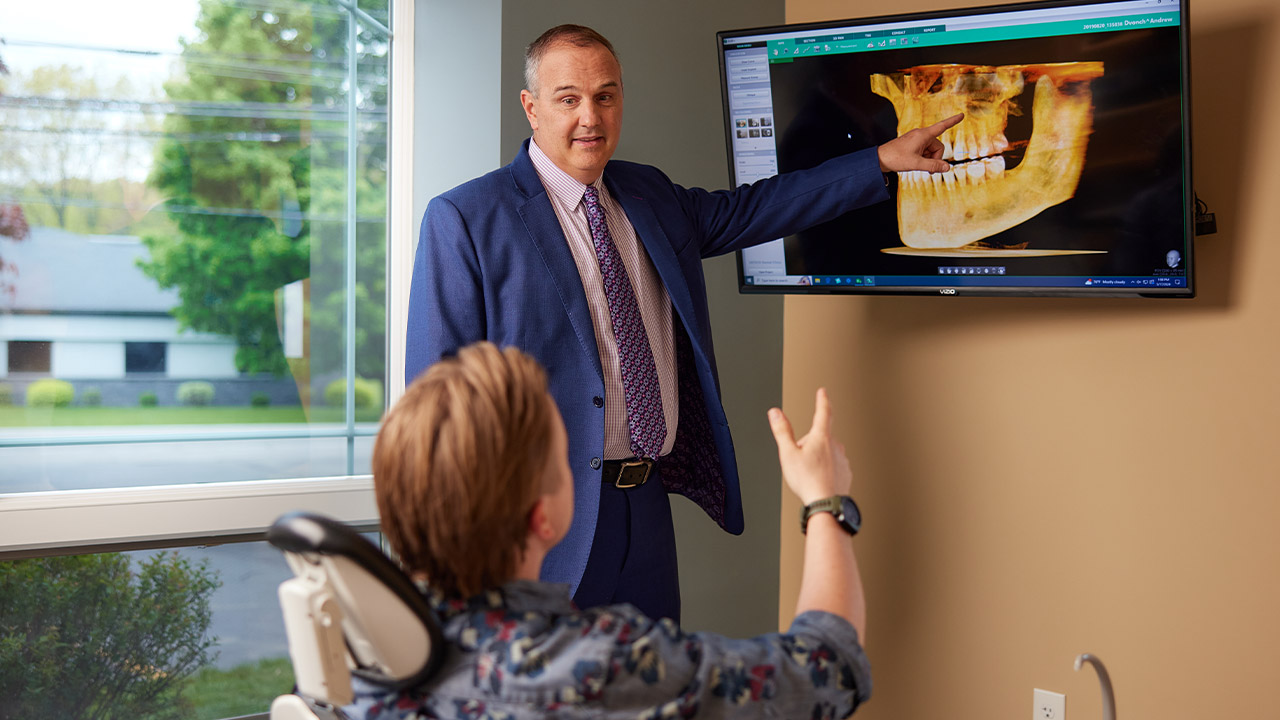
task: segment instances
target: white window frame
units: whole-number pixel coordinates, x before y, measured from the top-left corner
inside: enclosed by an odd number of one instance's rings
[[[0,494],[0,559],[139,547],[258,539],[278,516],[293,509],[319,512],[359,527],[376,527],[378,516],[370,475],[65,491]],[[389,134],[394,153],[389,156],[389,225],[387,263],[387,371],[388,407],[403,395],[409,283],[412,275],[413,229],[413,136],[414,0],[391,0],[392,19]],[[335,0],[341,5],[354,4],[353,0]]]

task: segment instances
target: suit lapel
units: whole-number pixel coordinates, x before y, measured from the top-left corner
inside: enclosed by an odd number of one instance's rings
[[[674,309],[686,328],[696,328],[694,307],[688,286],[670,240],[664,231],[650,202],[645,198],[631,193],[617,179],[606,172],[606,182],[614,198],[622,206],[663,283]]]
[[[532,243],[542,258],[552,283],[556,288],[583,352],[587,354],[599,378],[604,382],[599,353],[589,308],[578,270],[556,214],[527,153],[527,140],[512,165],[514,180],[526,199],[518,210]]]

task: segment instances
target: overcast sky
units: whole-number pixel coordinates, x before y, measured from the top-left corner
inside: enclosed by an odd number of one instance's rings
[[[25,77],[38,67],[65,65],[82,69],[80,74],[94,76],[111,98],[126,100],[154,100],[163,98],[162,83],[179,71],[180,37],[194,38],[199,6],[197,0],[46,0],[42,2],[0,1],[0,56],[13,74]],[[120,176],[136,182],[145,179],[152,164],[152,151],[136,144],[150,142],[154,139],[107,135],[89,135],[59,140],[84,149],[88,176],[98,179]],[[6,113],[5,121],[20,127],[39,125],[41,118]],[[41,136],[17,131],[2,141],[26,145],[41,141]],[[121,77],[128,77],[134,90],[128,94],[106,91]],[[107,113],[96,116],[110,124],[124,123],[129,113]],[[0,173],[5,181],[21,186],[28,180],[49,180],[36,177],[10,177]],[[127,161],[119,152],[133,142]],[[10,94],[22,94],[22,90],[10,86]]]
[[[119,0],[112,2],[97,0],[57,0],[53,2],[18,2],[6,0],[0,6],[0,36],[17,39],[53,41],[75,44],[105,45],[122,43],[126,40],[159,50],[178,50],[177,38],[183,34],[192,34],[199,4],[194,0]]]
[[[128,74],[139,80],[148,79],[157,83],[167,77],[180,47],[179,37],[195,37],[194,23],[199,9],[196,0],[53,0],[42,2],[18,2],[14,0],[0,0],[0,55],[11,70],[21,73],[42,65],[66,64],[83,67],[105,78]],[[159,56],[122,53],[118,50],[151,51],[163,53]],[[52,43],[52,47],[31,46],[27,43]],[[99,50],[79,50],[68,46],[80,46]]]

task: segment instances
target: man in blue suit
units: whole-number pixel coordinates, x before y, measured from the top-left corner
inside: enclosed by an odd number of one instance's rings
[[[611,159],[621,133],[623,89],[620,65],[609,41],[587,27],[568,25],[547,30],[526,52],[526,88],[520,96],[533,132],[510,164],[432,199],[423,221],[411,286],[405,380],[409,381],[444,354],[478,340],[519,347],[543,364],[568,431],[569,459],[575,478],[574,521],[567,536],[544,560],[542,579],[568,583],[580,608],[630,601],[650,616],[679,618],[679,589],[669,491],[688,496],[728,533],[742,533],[743,515],[733,446],[720,397],[702,259],[782,237],[888,197],[883,172],[948,170],[937,135],[961,120],[959,116],[805,171],[775,177],[727,192],[678,187],[656,168]]]

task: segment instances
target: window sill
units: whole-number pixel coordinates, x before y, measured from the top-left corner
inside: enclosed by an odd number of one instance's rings
[[[0,559],[79,553],[94,550],[258,540],[275,519],[286,512],[303,510],[322,513],[359,528],[376,527],[378,518],[371,476],[252,481],[209,484],[0,494]]]

